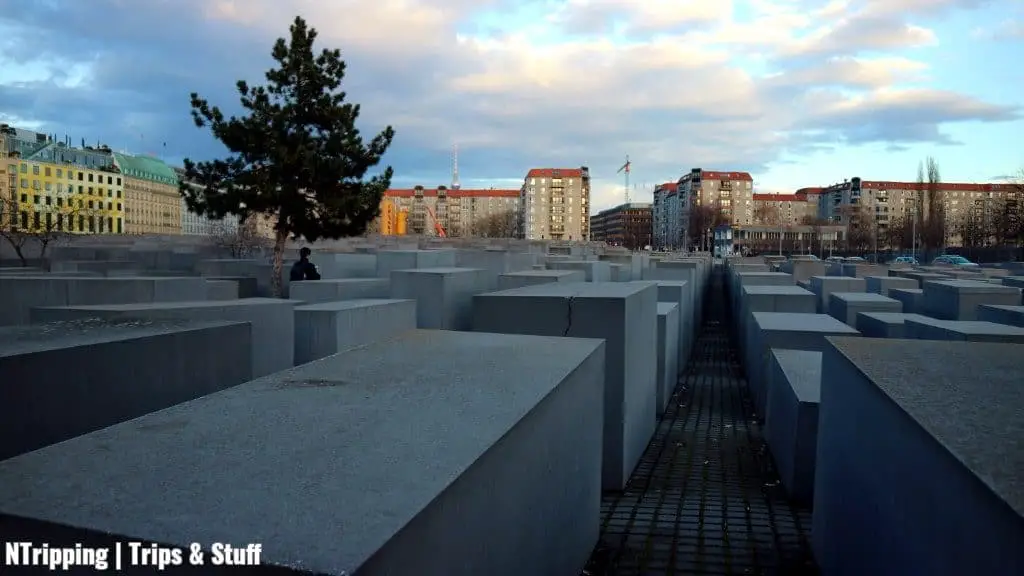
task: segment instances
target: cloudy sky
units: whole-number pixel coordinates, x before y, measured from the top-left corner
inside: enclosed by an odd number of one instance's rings
[[[914,180],[918,161],[929,154],[939,159],[945,181],[986,181],[1024,168],[1024,0],[177,0],[0,0],[0,122],[166,157],[171,162],[220,154],[217,143],[190,123],[188,95],[192,90],[229,109],[236,108],[235,80],[262,80],[274,38],[284,35],[293,16],[301,15],[319,30],[324,47],[340,48],[349,64],[347,93],[364,107],[360,127],[367,136],[393,124],[398,134],[387,160],[396,170],[395,186],[447,184],[451,146],[457,142],[463,187],[517,187],[529,167],[589,167],[596,182],[593,205],[597,210],[623,201],[623,181],[615,174],[627,153],[633,161],[634,198],[650,198],[650,185],[676,179],[691,168],[750,171],[762,191],[786,191],[860,176],[866,179]]]

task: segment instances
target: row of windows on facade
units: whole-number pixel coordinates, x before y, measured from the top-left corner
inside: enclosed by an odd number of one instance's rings
[[[54,197],[50,196],[33,195],[32,199],[32,203],[36,205],[40,205],[44,204],[50,206],[54,204]],[[103,209],[103,202],[90,200],[87,203],[89,209]],[[28,203],[28,194],[20,194],[20,201],[23,205]],[[63,197],[56,197],[56,206],[61,207],[65,206]],[[113,211],[114,202],[106,202],[106,209]],[[84,203],[82,199],[78,199],[78,208],[85,208]],[[73,207],[73,200],[69,198],[67,201],[67,207]],[[122,203],[118,202],[116,210],[121,212],[122,208]]]
[[[96,182],[103,184],[104,175],[95,175],[92,173],[84,173],[78,170],[77,175],[77,181],[84,181],[86,175],[88,182],[94,182],[94,175]],[[113,185],[115,180],[117,186],[122,186],[122,178],[106,175],[107,185]],[[47,177],[52,177],[53,173],[51,167],[45,166],[41,174]],[[32,165],[32,175],[41,175],[40,165]],[[20,173],[27,174],[29,166],[25,163],[20,163]],[[69,168],[66,172],[67,180],[74,180],[74,171]],[[56,172],[56,178],[63,178],[65,170],[57,167]],[[15,171],[15,165],[11,165],[11,172]]]
[[[123,230],[123,220],[119,217],[86,216],[82,215],[77,216],[77,228],[75,215],[69,214],[32,212],[30,227],[30,212],[21,211],[20,216],[20,227],[27,230],[34,229],[40,229],[72,232],[113,233],[116,226],[116,233],[120,234]]]
[[[48,193],[55,192],[59,194],[66,193],[74,193],[75,189],[74,185],[69,184],[66,188],[61,184],[58,183],[55,188],[52,183],[48,182],[41,184],[39,180],[31,180],[31,188],[34,190],[43,190]],[[81,194],[104,196],[104,188],[95,188],[91,186],[87,187],[79,185],[76,191]],[[113,197],[122,198],[122,190],[106,189],[106,193],[107,197]],[[20,187],[27,190],[30,186],[28,179],[21,179]]]
[[[548,178],[530,178],[530,185],[535,186],[538,180],[543,185],[547,182]],[[559,178],[552,178],[551,183],[553,187],[558,187],[563,185],[563,179]],[[566,179],[566,184],[571,186],[575,180],[572,178]]]

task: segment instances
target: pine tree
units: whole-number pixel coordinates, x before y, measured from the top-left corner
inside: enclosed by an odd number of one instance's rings
[[[180,191],[191,211],[217,220],[234,213],[242,220],[254,215],[268,216],[274,224],[273,293],[280,297],[284,248],[288,238],[305,238],[308,242],[360,235],[379,214],[379,206],[393,174],[390,166],[368,180],[363,180],[368,170],[378,164],[391,143],[395,132],[389,125],[366,145],[355,126],[360,110],[359,104],[345,103],[346,94],[340,90],[346,67],[339,50],[323,50],[317,57],[313,46],[318,34],[299,16],[290,27],[290,40],[278,39],[271,54],[279,66],[266,72],[267,85],[254,87],[241,80],[236,84],[246,116],[228,118],[196,93],[191,94],[192,117],[197,127],[208,127],[231,153],[226,159],[198,162],[185,159],[185,172]]]

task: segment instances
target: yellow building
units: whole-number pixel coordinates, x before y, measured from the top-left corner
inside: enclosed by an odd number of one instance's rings
[[[14,224],[22,230],[61,231],[86,234],[118,234],[124,231],[124,196],[122,175],[108,169],[92,169],[71,165],[21,159],[15,156],[9,156],[4,160],[9,177],[16,185],[8,203],[10,212],[16,215]]]
[[[181,196],[179,190],[179,181],[175,170],[157,158],[114,153],[114,160],[125,179],[124,189],[126,198],[125,229],[126,234],[154,234],[177,235],[182,234]]]

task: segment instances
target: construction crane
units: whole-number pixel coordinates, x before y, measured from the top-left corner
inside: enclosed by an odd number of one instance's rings
[[[440,223],[433,209],[429,205],[425,205],[425,207],[432,220],[434,227],[436,233],[439,238],[447,238],[447,234],[443,227]]]
[[[616,173],[624,173],[625,183],[625,202],[628,204],[630,201],[629,182],[631,166],[631,163],[628,155],[626,155],[625,162],[618,170]]]

